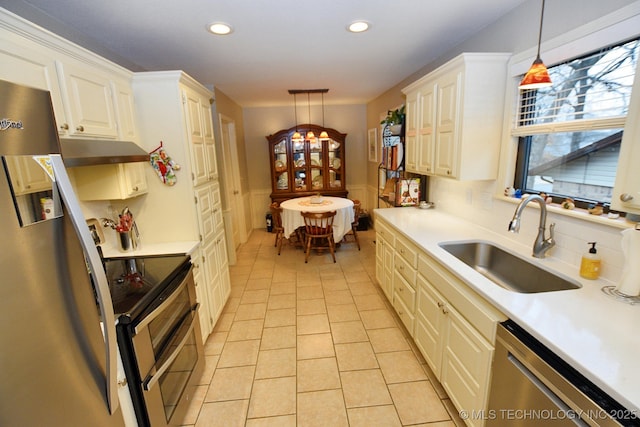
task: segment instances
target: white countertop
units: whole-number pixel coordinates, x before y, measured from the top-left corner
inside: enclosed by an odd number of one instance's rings
[[[200,242],[198,241],[179,241],[177,242],[171,242],[147,244],[143,242],[140,247],[134,250],[124,252],[119,250],[117,247],[106,243],[101,245],[104,258],[116,258],[142,256],[164,255],[177,254],[186,254],[191,255],[198,246]]]
[[[640,412],[640,305],[632,305],[613,299],[602,292],[601,287],[615,284],[602,280],[586,280],[581,278],[576,267],[559,261],[553,258],[537,259],[531,256],[533,241],[527,246],[516,243],[497,233],[432,209],[397,208],[375,210],[375,214],[383,218],[434,257],[507,316],[525,329],[629,410]],[[440,242],[477,239],[490,241],[545,267],[576,280],[582,284],[581,289],[530,294],[518,293],[501,288],[438,246]]]

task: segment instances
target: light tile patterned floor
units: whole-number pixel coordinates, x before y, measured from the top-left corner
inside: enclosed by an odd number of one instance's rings
[[[412,426],[453,427],[461,424],[451,403],[420,355],[375,281],[375,234],[373,230],[359,232],[362,248],[359,252],[354,243],[343,243],[336,253],[337,263],[332,262],[329,254],[312,253],[307,265],[302,251],[285,245],[279,257],[274,246],[274,235],[262,230],[255,230],[247,243],[239,247],[237,264],[231,267],[231,296],[213,332],[205,345],[206,369],[184,425],[200,427],[327,426]]]

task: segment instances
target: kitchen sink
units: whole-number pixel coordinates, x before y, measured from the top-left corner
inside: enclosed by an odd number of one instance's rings
[[[559,275],[529,261],[513,254],[489,242],[483,241],[465,241],[463,242],[443,242],[438,245],[498,285],[508,290],[521,293],[535,293],[577,289],[582,286],[576,281]]]

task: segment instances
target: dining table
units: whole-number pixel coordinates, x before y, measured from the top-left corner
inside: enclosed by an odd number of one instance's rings
[[[336,211],[336,215],[334,219],[333,228],[334,241],[338,244],[351,229],[354,218],[353,200],[345,198],[329,196],[322,196],[320,200],[312,196],[289,199],[281,203],[282,213],[282,223],[284,230],[284,236],[287,238],[293,234],[297,228],[304,227],[304,219],[301,214],[303,212],[321,212]]]

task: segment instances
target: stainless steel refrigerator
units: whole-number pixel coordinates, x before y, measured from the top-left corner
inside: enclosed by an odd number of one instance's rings
[[[49,93],[0,81],[0,415],[0,426],[125,426],[123,415],[118,401],[116,379],[117,350],[113,313],[104,271],[60,156],[59,142]]]

